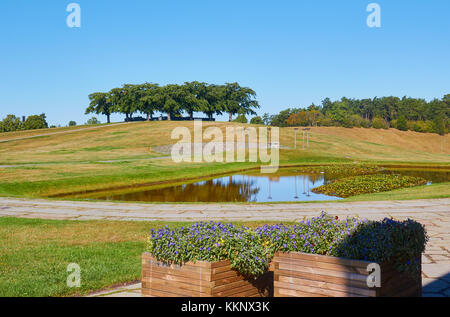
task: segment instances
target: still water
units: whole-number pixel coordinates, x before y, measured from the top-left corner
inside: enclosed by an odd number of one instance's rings
[[[341,176],[323,174],[307,174],[303,172],[298,172],[294,169],[282,169],[278,174],[243,173],[178,185],[169,185],[159,188],[136,189],[136,191],[118,192],[89,196],[92,198],[105,200],[160,202],[265,202],[288,201],[307,201],[338,200],[342,198],[313,193],[311,189],[331,182]],[[406,175],[423,177],[431,183],[436,182],[445,182],[450,180],[450,173],[446,171],[409,169],[387,169],[382,173],[396,173]]]

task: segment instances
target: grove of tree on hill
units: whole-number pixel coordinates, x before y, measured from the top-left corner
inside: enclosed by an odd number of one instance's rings
[[[395,128],[405,131],[410,130],[418,132],[429,132],[443,134],[448,132],[450,123],[449,119],[450,113],[450,94],[446,94],[442,99],[434,99],[429,102],[423,99],[419,99],[406,97],[400,98],[391,96],[387,97],[368,99],[349,99],[344,97],[336,101],[332,101],[328,98],[324,98],[321,105],[317,106],[313,104],[306,109],[298,108],[289,108],[280,112],[279,114],[271,116],[266,113],[262,118],[265,123],[270,125],[284,127],[289,126],[333,126],[352,127]]]
[[[209,84],[195,81],[193,82],[187,82],[182,85],[171,84],[164,86],[152,83],[136,84],[126,84],[119,88],[114,88],[107,92],[97,92],[89,95],[90,105],[86,110],[86,114],[93,113],[105,115],[109,124],[111,113],[120,113],[125,114],[126,121],[132,119],[133,115],[138,112],[144,114],[149,121],[155,113],[158,112],[167,114],[168,121],[180,116],[185,113],[192,119],[195,112],[201,112],[211,119],[216,115],[227,113],[231,122],[233,115],[257,114],[253,110],[260,107],[255,98],[257,94],[251,89],[246,87],[242,87],[237,83],[228,83],[224,85],[219,85]]]

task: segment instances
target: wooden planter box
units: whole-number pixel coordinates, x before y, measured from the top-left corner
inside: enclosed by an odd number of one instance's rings
[[[265,297],[273,295],[273,272],[268,272],[256,280],[252,279],[247,279],[235,271],[231,269],[229,261],[211,262],[204,261],[192,262],[188,262],[181,265],[169,264],[158,261],[148,253],[143,253],[142,258],[142,296],[170,297]]]
[[[389,264],[381,264],[381,288],[368,288],[367,283],[367,267],[371,262],[339,258],[335,257],[302,253],[282,253],[278,252],[273,259],[274,267],[274,297],[281,297],[393,297],[413,297],[422,296],[422,285],[421,276],[416,280],[409,276],[398,272]]]

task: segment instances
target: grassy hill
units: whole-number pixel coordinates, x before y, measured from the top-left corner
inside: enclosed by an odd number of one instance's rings
[[[0,134],[0,195],[43,197],[73,192],[171,180],[193,178],[259,166],[259,163],[187,163],[177,164],[152,148],[173,144],[177,141],[170,138],[172,130],[179,125],[193,128],[193,122],[169,122],[143,122],[37,130]],[[335,163],[369,162],[398,165],[402,164],[432,166],[446,166],[450,168],[450,136],[440,136],[436,134],[405,132],[393,129],[386,130],[357,128],[317,127],[311,129],[310,146],[309,150],[303,150],[301,144],[301,131],[297,135],[297,150],[293,149],[294,141],[294,130],[290,128],[280,128],[280,145],[290,148],[280,150],[280,165]],[[220,122],[205,122],[203,127],[216,126],[224,130],[226,126],[239,124]]]

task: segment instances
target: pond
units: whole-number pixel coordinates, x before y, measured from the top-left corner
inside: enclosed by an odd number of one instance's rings
[[[322,173],[307,173],[298,171],[294,168],[285,168],[274,174],[262,174],[251,172],[230,175],[181,184],[169,184],[156,187],[136,188],[112,192],[83,195],[79,195],[75,198],[92,198],[102,200],[157,202],[246,202],[309,201],[338,200],[342,198],[310,192],[314,188],[328,183],[347,175],[341,175]],[[435,182],[446,182],[450,180],[450,172],[445,170],[407,169],[402,168],[398,169],[384,169],[381,173],[393,173],[412,176],[419,176],[428,180],[429,184]]]

